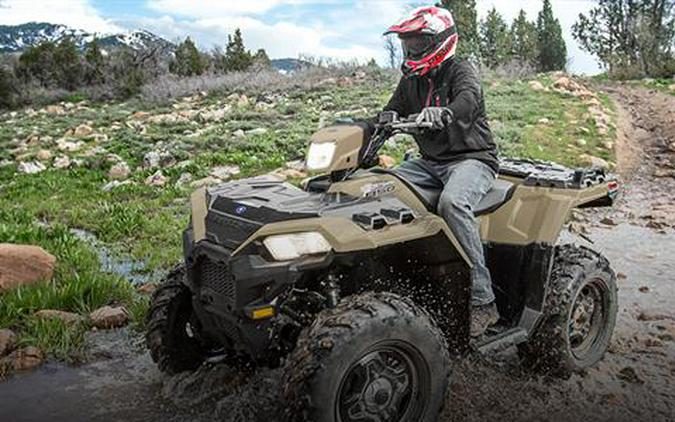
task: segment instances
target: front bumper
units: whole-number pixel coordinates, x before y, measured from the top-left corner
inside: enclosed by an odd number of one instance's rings
[[[261,245],[252,244],[234,256],[230,250],[204,239],[194,244],[191,230],[185,230],[183,243],[186,261],[187,277],[186,282],[192,293],[194,309],[202,329],[211,338],[228,347],[245,351],[256,359],[264,357],[274,339],[274,328],[277,317],[261,320],[253,320],[251,316],[254,310],[270,306],[274,307],[274,315],[278,315],[281,296],[300,281],[307,273],[327,268],[332,261],[332,255],[313,257],[295,261],[278,262],[267,259]]]

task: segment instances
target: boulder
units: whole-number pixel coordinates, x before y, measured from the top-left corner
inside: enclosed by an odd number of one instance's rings
[[[42,172],[47,168],[40,162],[36,161],[34,162],[20,162],[18,166],[18,172],[26,174],[36,174]]]
[[[119,162],[111,167],[108,173],[108,178],[116,180],[121,180],[125,179],[130,176],[131,170],[126,162]]]
[[[117,307],[105,306],[94,311],[90,314],[90,318],[94,327],[104,329],[120,327],[126,324],[129,319],[129,315],[127,311],[124,307],[119,306]]]
[[[73,134],[74,136],[79,137],[85,137],[91,135],[93,132],[93,128],[92,130],[91,126],[85,124],[81,124],[74,129]]]
[[[70,152],[74,152],[78,151],[83,147],[84,143],[80,141],[74,142],[66,140],[62,138],[56,141],[57,145],[57,148],[62,151]]]
[[[34,315],[37,318],[43,320],[57,320],[62,322],[66,324],[74,324],[81,321],[82,317],[80,315],[73,313],[59,310],[45,309],[37,311]]]
[[[261,135],[267,133],[268,130],[265,128],[258,128],[250,130],[249,130],[244,133],[247,135],[252,135],[250,136]]]
[[[133,113],[131,117],[135,120],[139,120],[141,121],[145,120],[149,118],[151,114],[147,112],[142,111],[138,111],[138,112]]]
[[[154,168],[159,166],[160,160],[161,158],[159,152],[155,151],[151,151],[147,153],[146,153],[143,158],[143,167],[149,169]]]
[[[245,133],[243,130],[240,129],[236,131],[233,134],[234,137],[239,138],[245,137],[246,134]]]
[[[46,107],[45,107],[44,111],[48,114],[57,115],[61,115],[65,114],[65,110],[62,106],[56,105],[50,105]]]
[[[207,177],[200,179],[191,182],[190,186],[194,188],[198,188],[210,186],[219,184],[223,182],[223,181],[219,179],[212,176],[207,176]]]
[[[45,356],[41,350],[32,346],[28,346],[14,351],[4,358],[0,360],[0,369],[5,368],[16,371],[23,371],[33,369],[39,366],[44,362]]]
[[[220,166],[216,167],[211,170],[210,175],[219,179],[223,180],[227,180],[236,175],[240,174],[240,167],[236,165],[228,165],[224,166]]]
[[[587,141],[584,139],[577,139],[576,142],[577,145],[581,146],[585,146],[587,145]]]
[[[269,174],[276,177],[280,180],[287,180],[288,178],[295,179],[302,179],[308,177],[307,173],[293,169],[279,169]]]
[[[44,149],[40,150],[39,150],[36,155],[37,159],[41,161],[48,161],[52,158],[52,154],[51,151]]]
[[[192,174],[190,173],[183,173],[176,182],[175,186],[180,187],[181,187],[186,185],[192,181]]]
[[[38,246],[1,243],[0,246],[0,292],[15,287],[24,285],[33,284],[43,281],[51,280],[56,261],[56,258]]]
[[[538,81],[534,80],[532,81],[530,81],[529,84],[530,88],[535,91],[545,91],[546,89],[542,83]]]
[[[609,169],[609,163],[605,160],[599,157],[589,155],[585,154],[581,154],[580,158],[584,163],[593,167],[598,167],[606,170]]]
[[[550,124],[550,120],[547,118],[542,118],[538,120],[538,122],[539,124],[546,125]]]
[[[163,186],[165,185],[167,181],[167,177],[163,175],[162,171],[158,170],[153,174],[146,178],[145,183],[146,185],[151,186]]]
[[[16,341],[17,339],[16,334],[12,331],[8,329],[0,329],[0,357],[4,356],[8,354],[13,351],[16,345]]]
[[[56,158],[53,163],[53,167],[57,169],[62,169],[67,168],[70,166],[71,162],[68,156],[63,155]]]
[[[668,90],[671,92],[675,92],[675,84],[672,84],[668,86]]]
[[[151,283],[147,283],[137,287],[136,291],[141,294],[146,295],[151,295],[157,289],[157,285]]]

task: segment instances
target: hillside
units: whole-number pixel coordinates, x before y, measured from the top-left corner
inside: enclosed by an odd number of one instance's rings
[[[174,44],[145,30],[132,31],[121,34],[95,34],[57,24],[31,22],[14,26],[6,26],[0,25],[0,53],[19,53],[31,46],[35,46],[44,41],[57,42],[66,39],[71,39],[80,50],[97,37],[102,48],[112,48],[122,46],[127,46],[137,50],[158,47],[163,51],[171,51],[175,48]]]

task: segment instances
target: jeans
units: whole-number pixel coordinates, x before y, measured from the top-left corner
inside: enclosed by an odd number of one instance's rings
[[[485,264],[484,252],[473,210],[491,188],[496,176],[494,170],[483,162],[472,159],[450,163],[441,163],[424,159],[416,159],[405,162],[394,171],[417,187],[420,193],[433,204],[437,202],[437,212],[446,222],[469,258],[473,266],[471,271],[472,285],[472,306],[491,304],[495,299],[490,274]]]

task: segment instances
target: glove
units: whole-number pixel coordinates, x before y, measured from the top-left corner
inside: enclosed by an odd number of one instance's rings
[[[432,123],[433,126],[432,129],[437,130],[442,130],[453,121],[453,115],[452,111],[448,108],[444,107],[425,107],[422,111],[417,118],[416,121],[417,124],[426,123]]]

